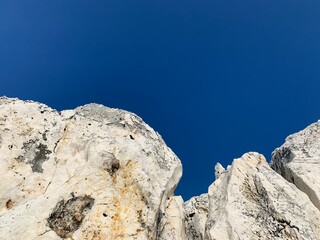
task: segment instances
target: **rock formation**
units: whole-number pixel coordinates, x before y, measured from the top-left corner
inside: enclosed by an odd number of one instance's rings
[[[215,168],[216,181],[209,187],[208,192],[184,202],[182,198],[173,194],[182,174],[181,162],[165,144],[160,135],[133,113],[96,104],[89,104],[75,109],[59,112],[39,103],[2,97],[0,103],[0,239],[6,240],[85,239],[157,239],[161,240],[222,239],[320,239],[320,178],[316,175],[320,174],[320,123],[318,122],[298,133],[288,137],[284,145],[273,152],[270,166],[262,155],[255,153],[246,153],[225,169],[218,163]]]
[[[96,104],[90,104],[73,110],[58,112],[42,104],[2,98],[0,104],[0,165],[1,172],[0,185],[0,239],[59,239],[63,238],[78,239],[157,239],[159,233],[157,227],[161,221],[161,215],[181,176],[182,171],[180,161],[164,143],[160,136],[134,114],[120,110],[107,108]]]
[[[239,159],[235,159],[229,170],[218,178],[209,188],[209,215],[206,224],[205,238],[210,239],[315,239],[319,239],[320,235],[320,213],[310,201],[310,199],[293,185],[286,181],[279,175],[270,168],[263,156],[256,153],[247,153]]]
[[[283,145],[275,150],[272,154],[271,167],[280,174],[288,181],[292,183],[302,191],[307,194],[314,205],[320,210],[320,134],[320,120],[301,131],[288,137]]]

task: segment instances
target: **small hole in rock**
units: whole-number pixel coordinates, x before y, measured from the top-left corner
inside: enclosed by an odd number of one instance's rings
[[[105,217],[109,216],[105,213],[103,213],[103,216]]]
[[[130,139],[134,140],[134,137],[131,135],[130,134]]]
[[[11,199],[9,199],[6,203],[6,207],[7,209],[11,209],[13,207],[13,203]]]

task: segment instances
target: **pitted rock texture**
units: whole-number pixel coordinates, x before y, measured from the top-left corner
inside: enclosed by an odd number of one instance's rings
[[[298,133],[288,137],[284,145],[274,151],[272,157],[271,168],[262,155],[253,152],[245,154],[225,169],[218,163],[213,170],[216,180],[209,188],[208,192],[184,202],[181,196],[174,196],[174,191],[182,174],[181,162],[165,144],[160,135],[133,113],[96,104],[89,104],[75,109],[59,112],[37,102],[1,97],[0,103],[0,240],[56,240],[60,239],[81,240],[129,239],[172,240],[271,240],[290,239],[320,240],[320,206],[319,202],[320,182],[318,176],[320,172],[320,123],[318,122]]]
[[[12,239],[59,239],[63,238],[78,239],[156,239],[159,212],[165,212],[166,199],[171,197],[182,173],[181,162],[165,144],[160,136],[136,115],[122,110],[108,108],[101,105],[91,104],[71,110],[58,112],[42,104],[30,101],[21,101],[17,99],[1,98],[0,103],[0,204],[0,239],[7,240]]]
[[[47,220],[50,228],[56,232],[59,236],[63,238],[72,237],[72,234],[80,227],[83,220],[85,216],[85,212],[90,210],[93,207],[94,199],[88,196],[81,196],[79,197],[73,197],[67,201],[62,200],[59,202],[57,204]]]

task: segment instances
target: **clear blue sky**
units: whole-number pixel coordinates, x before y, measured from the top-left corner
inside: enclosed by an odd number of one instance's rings
[[[225,166],[247,151],[257,151],[264,154],[269,161],[272,150],[283,143],[286,136],[303,128],[320,118],[320,0],[271,0],[267,1],[247,0],[110,0],[106,1],[72,0],[39,1],[33,0],[0,0],[0,95],[39,101],[59,110],[67,109],[88,103],[94,102],[135,112],[162,135],[167,144],[182,159],[184,174],[176,193],[186,198],[206,192],[207,188],[214,178],[214,165],[218,160]]]

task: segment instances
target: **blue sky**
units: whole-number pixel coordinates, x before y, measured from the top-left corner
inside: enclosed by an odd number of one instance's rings
[[[164,0],[160,1],[146,0],[118,0],[112,1],[57,0],[53,1],[17,0],[0,0],[0,95],[39,101],[59,110],[67,109],[88,103],[94,102],[135,112],[162,135],[167,144],[182,159],[184,174],[176,193],[186,199],[205,192],[214,179],[214,164],[219,161],[225,166],[247,151],[257,151],[264,154],[269,161],[272,151],[283,143],[286,136],[303,128],[320,118],[320,85],[320,2],[316,0],[298,1],[271,0],[267,1],[245,0]]]

